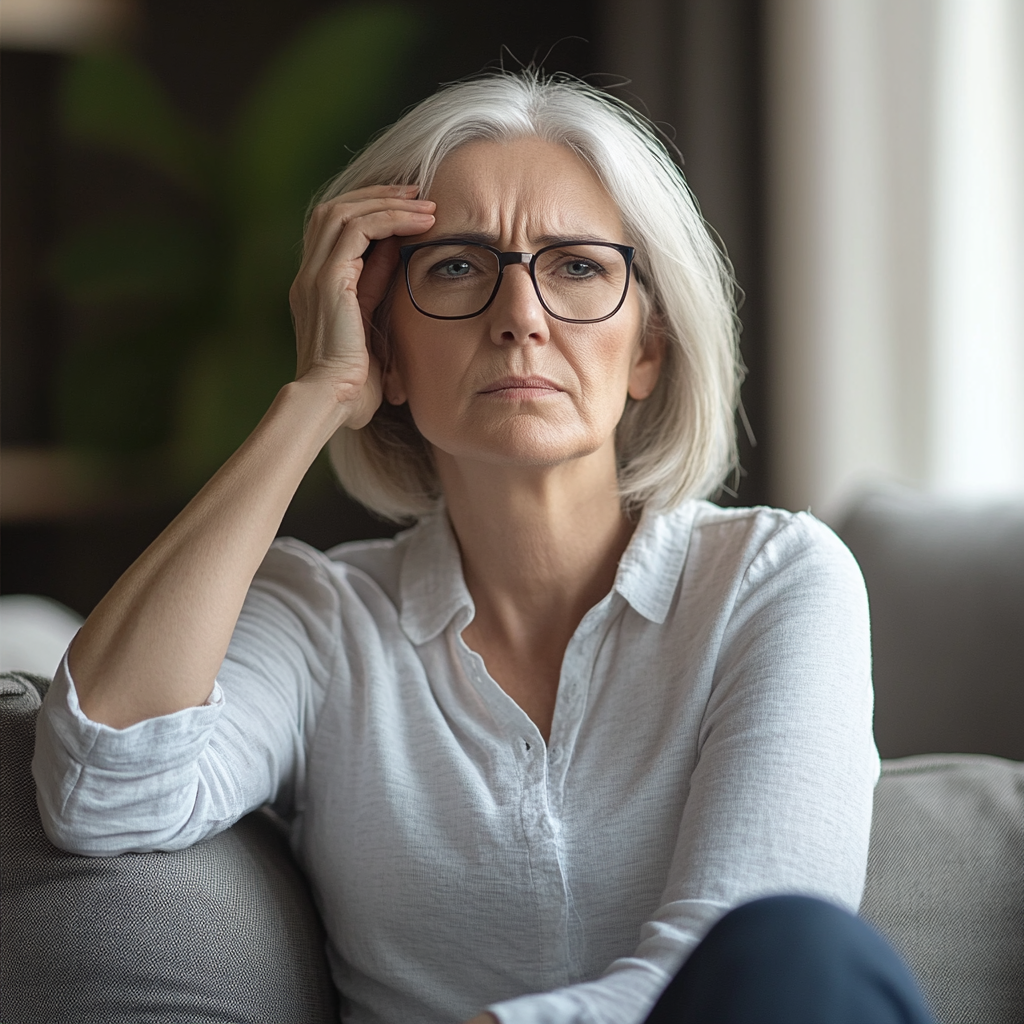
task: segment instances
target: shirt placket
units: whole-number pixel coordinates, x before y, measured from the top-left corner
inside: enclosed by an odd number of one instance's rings
[[[588,614],[570,641],[563,661],[558,697],[549,743],[545,745],[538,730],[530,723],[534,739],[523,736],[523,769],[522,812],[524,831],[529,843],[541,932],[539,936],[542,960],[550,989],[578,981],[583,949],[583,929],[575,907],[566,865],[562,828],[562,811],[565,779],[581,724],[602,631],[599,627],[607,618],[607,608],[604,603]]]
[[[549,990],[578,981],[583,952],[583,928],[575,908],[566,866],[561,823],[564,783],[581,724],[596,658],[616,595],[612,594],[586,615],[566,648],[549,744],[525,712],[501,694],[500,685],[487,673],[482,659],[462,643],[458,644],[464,669],[474,679],[504,728],[509,741],[505,750],[511,753],[520,781],[519,818],[528,857],[537,925],[538,976]]]

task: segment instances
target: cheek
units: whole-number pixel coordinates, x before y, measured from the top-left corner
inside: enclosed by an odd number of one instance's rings
[[[400,402],[408,402],[415,421],[425,433],[429,423],[435,423],[457,406],[461,394],[460,383],[465,379],[467,367],[465,347],[454,343],[445,324],[437,320],[426,325],[417,324],[415,332],[408,332],[395,323],[390,338],[392,361],[385,381],[389,400],[400,396]]]
[[[431,361],[423,359],[426,343],[429,339],[430,327],[411,305],[403,286],[400,291],[396,289],[388,316],[388,360],[384,382],[385,394],[389,401],[399,405],[407,401],[413,404],[414,396],[418,397],[419,386],[423,381],[424,371],[430,369]]]
[[[594,340],[587,350],[587,357],[581,364],[581,371],[585,376],[588,388],[594,396],[600,395],[608,402],[619,407],[620,411],[626,400],[633,366],[640,346],[639,329],[632,329],[632,324],[630,330]]]

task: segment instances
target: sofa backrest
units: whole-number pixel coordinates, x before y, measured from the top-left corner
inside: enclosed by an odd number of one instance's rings
[[[4,1024],[162,1022],[334,1022],[337,1010],[323,951],[323,935],[305,885],[276,826],[264,814],[252,814],[218,836],[180,852],[89,859],[65,854],[48,843],[39,821],[30,767],[39,694],[31,681],[22,675],[0,675],[0,813],[4,838],[0,854],[0,1018]],[[992,757],[935,755],[885,762],[877,790],[863,915],[886,935],[912,967],[942,1024],[1019,1024],[1024,1018],[1024,765]]]
[[[875,738],[883,759],[937,751],[988,754],[1024,761],[1024,501],[974,504],[930,497],[894,487],[865,493],[851,503],[836,523],[837,531],[861,564],[870,598],[875,696]]]
[[[37,810],[31,769],[36,715],[44,682],[21,674],[0,675],[0,818],[4,834],[0,856],[0,1019],[6,1024],[133,1024],[141,1019],[156,1024],[337,1022],[337,1005],[324,954],[324,937],[305,882],[291,858],[284,835],[266,814],[252,814],[221,834],[183,851],[103,858],[76,857],[54,848],[44,835]]]
[[[927,755],[885,762],[876,792],[867,878],[861,913],[885,935],[908,962],[941,1024],[1020,1024],[1024,1019],[1024,764],[987,756]]]

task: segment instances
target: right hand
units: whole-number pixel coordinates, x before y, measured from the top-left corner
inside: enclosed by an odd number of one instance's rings
[[[433,202],[417,200],[418,185],[400,186],[371,186],[346,193],[317,206],[311,215],[305,238],[302,264],[288,294],[296,331],[297,357],[296,381],[325,382],[332,387],[339,403],[346,407],[344,425],[358,429],[368,422],[381,403],[381,368],[369,345],[368,332],[371,316],[386,294],[398,264],[399,237],[424,233],[434,224]],[[363,255],[373,241],[379,242],[364,266]]]

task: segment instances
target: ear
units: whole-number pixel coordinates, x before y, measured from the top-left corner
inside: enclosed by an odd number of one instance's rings
[[[665,350],[666,342],[665,334],[660,317],[656,314],[652,314],[644,336],[635,350],[628,380],[628,395],[635,400],[645,400],[653,391],[659,378]]]
[[[407,400],[407,395],[400,371],[393,356],[391,357],[382,373],[381,381],[383,394],[388,403],[397,406],[404,404]]]

